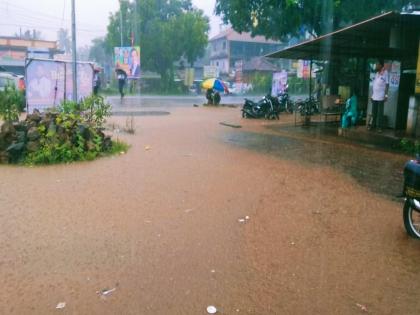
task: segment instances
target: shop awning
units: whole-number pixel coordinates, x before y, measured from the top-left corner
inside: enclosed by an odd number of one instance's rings
[[[416,50],[408,49],[407,44],[408,37],[418,38],[420,34],[420,15],[410,14],[402,14],[395,12],[389,12],[316,38],[287,48],[270,54],[265,57],[274,58],[296,59],[311,60],[329,60],[348,57],[383,58],[383,59],[400,60],[404,56],[416,54]]]

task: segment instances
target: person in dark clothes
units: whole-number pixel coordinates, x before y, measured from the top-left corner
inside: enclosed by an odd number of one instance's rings
[[[117,75],[119,91],[121,98],[121,100],[124,96],[124,88],[127,78],[127,76],[125,72],[119,69],[117,69]]]
[[[93,92],[95,96],[98,95],[99,90],[101,85],[101,81],[99,73],[100,73],[100,70],[98,69],[94,69],[93,86]]]

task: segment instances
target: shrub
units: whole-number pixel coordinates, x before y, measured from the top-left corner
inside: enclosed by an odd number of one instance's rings
[[[6,121],[18,121],[19,115],[23,108],[24,98],[23,94],[19,91],[13,86],[6,86],[4,91],[0,91],[0,118]]]
[[[412,140],[405,138],[400,141],[400,147],[403,152],[416,155],[416,154],[420,154],[420,142],[417,140]]]
[[[0,133],[0,161],[7,163],[22,162],[29,165],[42,164],[66,163],[77,161],[93,160],[100,155],[113,153],[111,138],[103,133],[103,125],[110,112],[111,106],[105,102],[101,96],[93,96],[87,98],[78,104],[70,101],[63,102],[57,109],[48,111],[42,114],[38,111],[27,115],[26,120],[16,123],[10,123],[5,127],[1,129],[4,133]],[[118,143],[116,150],[121,150],[122,144]]]

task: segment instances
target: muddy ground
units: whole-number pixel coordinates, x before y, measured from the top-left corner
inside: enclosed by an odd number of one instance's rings
[[[240,119],[239,109],[179,107],[167,110],[171,114],[134,116],[136,135],[114,131],[114,138],[121,138],[132,146],[128,153],[87,163],[30,168],[0,166],[0,277],[2,284],[0,295],[0,314],[206,314],[206,307],[213,304],[221,314],[418,314],[420,310],[418,294],[420,287],[420,243],[406,236],[402,222],[402,202],[394,196],[400,192],[402,166],[408,157],[331,140],[316,139],[267,127],[273,124],[287,125],[287,117],[273,123]],[[119,116],[110,119],[116,129],[123,129],[127,118]],[[218,123],[242,124],[242,128],[234,129]],[[107,295],[101,295],[99,291],[116,288]],[[64,309],[55,309],[59,302],[67,303]],[[238,222],[247,215],[249,220]]]

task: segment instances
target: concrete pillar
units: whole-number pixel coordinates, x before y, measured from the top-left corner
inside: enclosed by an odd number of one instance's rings
[[[406,132],[408,136],[416,136],[420,135],[420,128],[417,128],[418,124],[420,126],[419,98],[414,96],[410,96],[409,101],[409,105],[407,117],[407,125]]]

